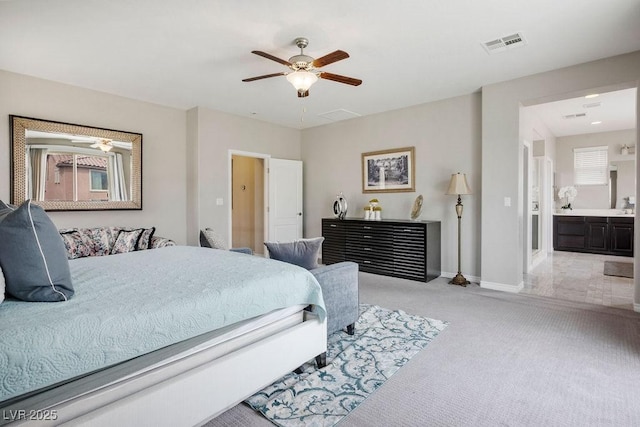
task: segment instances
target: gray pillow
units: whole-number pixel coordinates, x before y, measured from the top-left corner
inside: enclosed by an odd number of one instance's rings
[[[318,237],[309,239],[302,239],[291,242],[279,243],[281,242],[265,242],[264,245],[268,248],[270,258],[300,266],[308,270],[314,269],[318,267],[317,262],[324,237]]]
[[[201,247],[206,247],[210,248],[228,250],[226,243],[222,237],[209,227],[204,230],[200,230],[200,243]]]
[[[55,226],[43,209],[28,200],[16,208],[0,203],[0,263],[6,284],[6,292],[19,299],[26,301],[51,302],[68,300],[74,294],[65,246],[61,237]]]

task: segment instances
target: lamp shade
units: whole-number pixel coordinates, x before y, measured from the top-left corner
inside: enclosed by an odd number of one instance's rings
[[[302,92],[306,92],[318,79],[317,75],[313,73],[306,71],[302,70],[298,70],[290,73],[286,75],[286,79],[292,84],[297,91]]]
[[[466,176],[465,174],[458,173],[452,174],[448,189],[446,195],[467,195],[472,193],[467,183]]]

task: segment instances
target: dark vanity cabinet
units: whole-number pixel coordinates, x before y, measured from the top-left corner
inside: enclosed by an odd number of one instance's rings
[[[586,231],[586,249],[596,252],[605,252],[609,251],[610,247],[609,243],[610,239],[608,222],[606,217],[585,217]]]
[[[608,217],[586,216],[554,216],[553,232],[554,250],[593,253],[612,255],[633,256],[634,217]]]
[[[331,264],[343,261],[352,261],[358,263],[360,271],[427,282],[439,276],[441,272],[441,238],[440,221],[369,220],[324,218],[322,222],[322,233],[325,238],[322,250],[322,263]]]
[[[610,251],[620,255],[633,256],[634,250],[634,218],[611,218],[610,229]]]

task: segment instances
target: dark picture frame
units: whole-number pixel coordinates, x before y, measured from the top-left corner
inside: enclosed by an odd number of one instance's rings
[[[415,147],[406,147],[363,153],[362,154],[362,193],[403,192],[415,192],[415,167],[414,163],[415,153]]]

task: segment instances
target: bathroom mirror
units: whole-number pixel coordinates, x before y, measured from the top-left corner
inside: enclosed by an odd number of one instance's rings
[[[142,209],[142,134],[10,115],[11,137],[11,203],[19,204],[29,199],[49,211]]]

